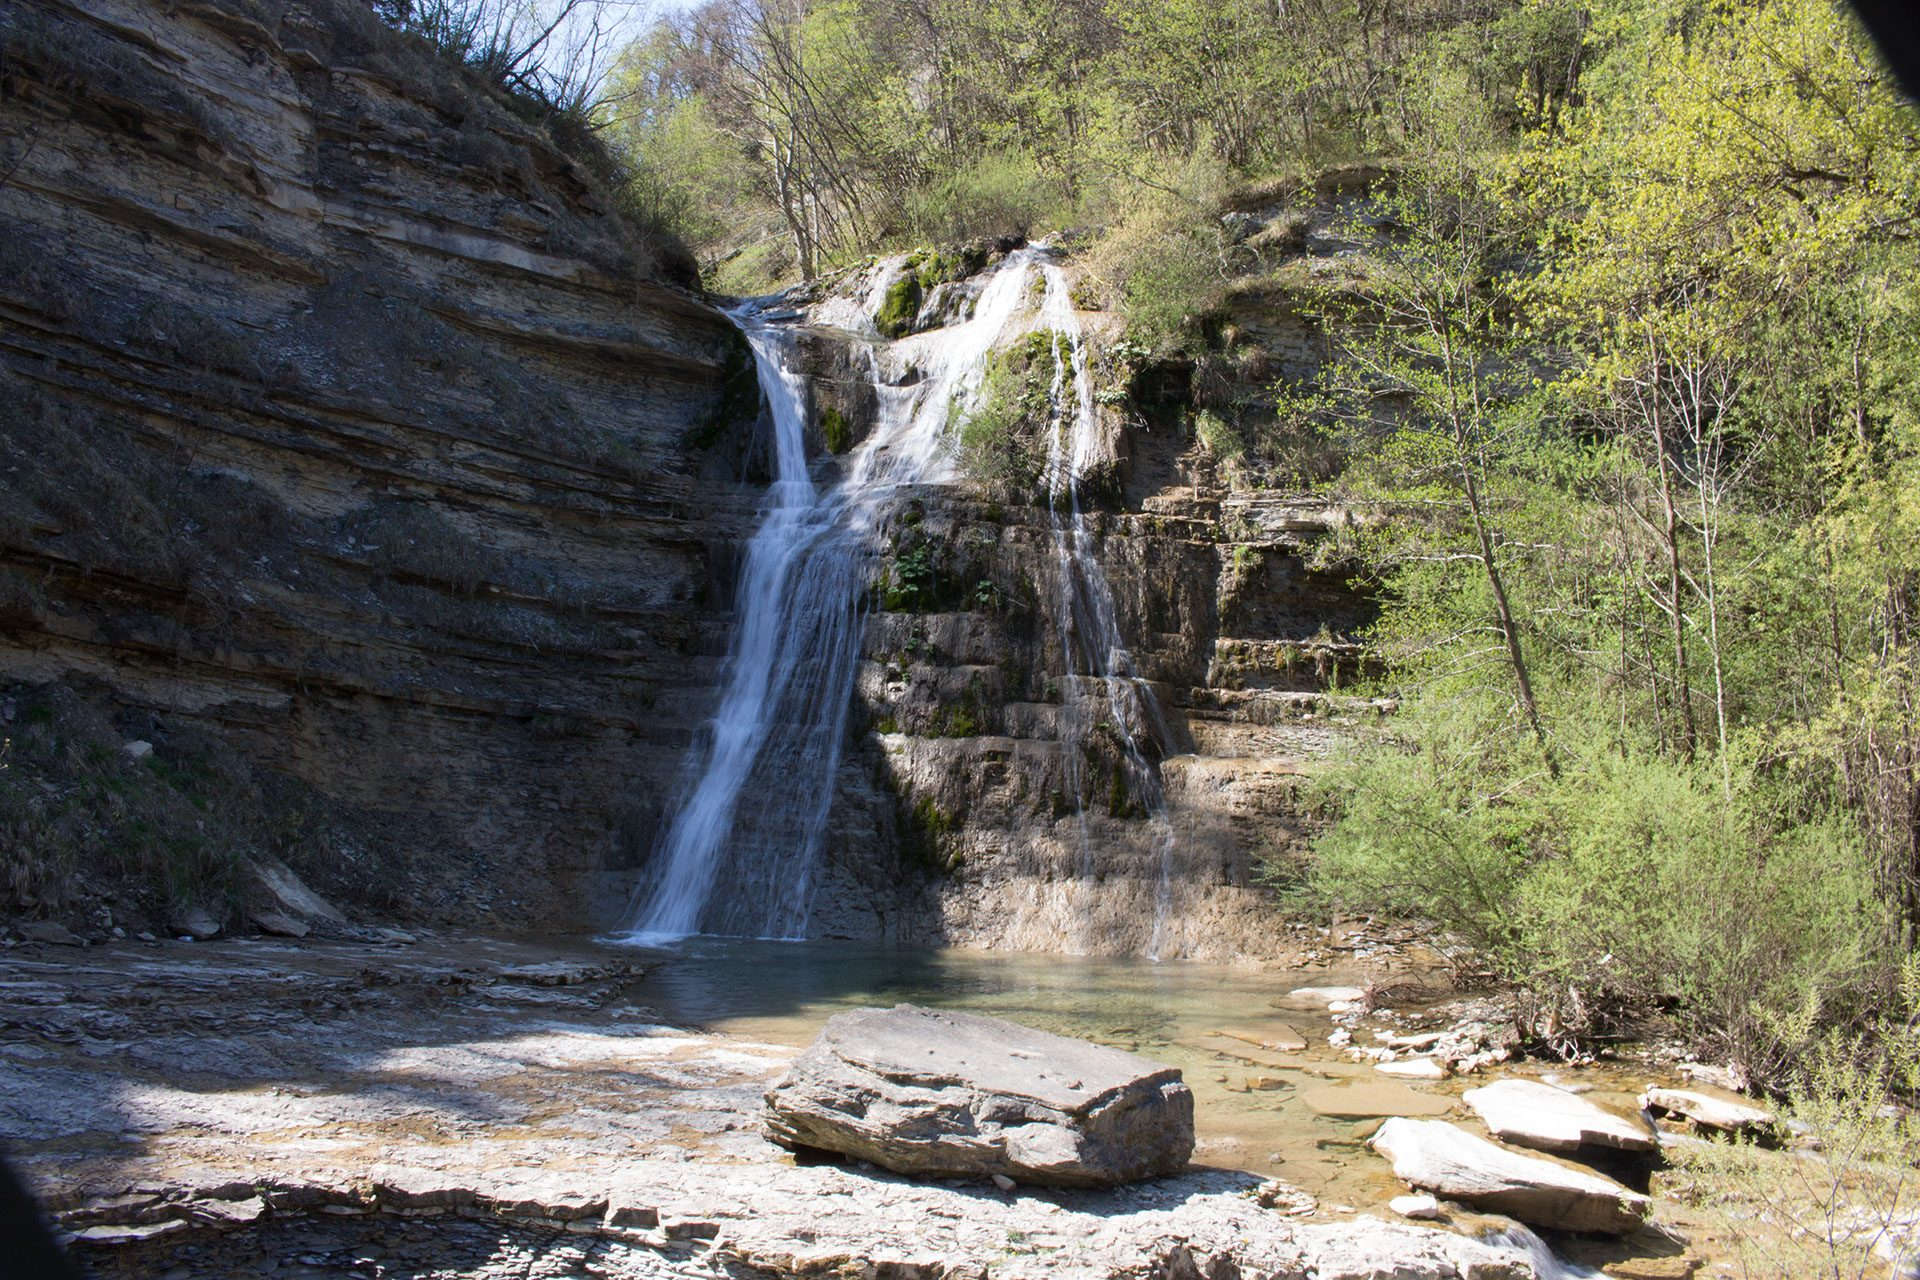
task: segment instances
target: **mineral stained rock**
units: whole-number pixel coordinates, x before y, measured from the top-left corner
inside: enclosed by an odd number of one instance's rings
[[[937,1011],[904,1004],[890,1009],[862,1009],[836,1015],[766,1096],[766,1130],[783,1147],[832,1151],[906,1174],[1013,1178],[1020,1182],[1068,1186],[1112,1185],[1180,1171],[1194,1150],[1193,1098],[1179,1071],[1128,1053],[982,1016]]]

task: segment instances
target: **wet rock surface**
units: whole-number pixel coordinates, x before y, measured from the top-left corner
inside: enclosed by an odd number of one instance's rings
[[[1184,1169],[1194,1149],[1193,1096],[1177,1070],[1125,1052],[987,1017],[905,1006],[838,1013],[766,1097],[770,1135],[787,1147],[834,1151],[903,1173],[1004,1178],[1056,1186],[1103,1186],[1135,1181]]]
[[[606,951],[429,937],[413,945],[260,941],[141,944],[0,952],[0,1138],[99,1276],[497,1276],[583,1274],[624,1277],[798,1275],[1150,1277],[1179,1273],[1366,1278],[1392,1257],[1403,1276],[1518,1280],[1532,1274],[1516,1250],[1443,1232],[1359,1220],[1307,1221],[1252,1174],[1206,1167],[1116,1190],[1044,1189],[904,1178],[857,1164],[799,1164],[759,1132],[762,1093],[791,1063],[790,1048],[669,1026],[634,998],[649,959]]]

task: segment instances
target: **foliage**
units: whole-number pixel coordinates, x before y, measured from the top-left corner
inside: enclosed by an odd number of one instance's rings
[[[1439,71],[1405,95],[1417,146],[1350,235],[1366,243],[1367,266],[1312,302],[1335,336],[1336,357],[1321,387],[1289,389],[1295,406],[1338,436],[1350,461],[1334,488],[1359,518],[1328,550],[1372,565],[1386,605],[1371,638],[1406,709],[1392,743],[1328,773],[1319,887],[1349,905],[1382,905],[1436,919],[1537,998],[1536,1029],[1557,1041],[1603,1034],[1659,1010],[1700,1048],[1736,1059],[1759,1081],[1781,1082],[1825,1030],[1861,1028],[1920,925],[1920,730],[1915,730],[1912,520],[1916,451],[1913,209],[1920,194],[1920,150],[1912,115],[1845,16],[1822,0],[1695,6],[1684,24],[1664,7],[1624,2],[1600,8],[1581,40],[1585,100],[1538,101],[1524,114],[1547,127],[1515,146],[1486,97]]]
[[[1199,158],[1185,166],[1178,191],[1144,191],[1134,198],[1100,242],[1088,263],[1089,272],[1128,314],[1128,340],[1155,357],[1197,353],[1204,346],[1204,325],[1220,300],[1226,280],[1224,233],[1211,212],[1224,180],[1218,165]]]
[[[1185,198],[1208,223],[1204,195],[1182,175],[1194,164],[1249,176],[1402,147],[1419,125],[1414,100],[1436,67],[1460,66],[1460,90],[1515,131],[1555,118],[1577,91],[1584,7],[1567,0],[1510,0],[1490,6],[1459,0],[1422,0],[1411,7],[1347,4],[1280,6],[1246,0],[802,0],[712,0],[658,24],[623,54],[607,123],[633,156],[677,228],[715,268],[758,243],[785,241],[784,260],[804,277],[893,245],[984,236],[1018,236],[1088,221],[1120,221],[1153,196]],[[1188,288],[1211,246],[1201,241],[1175,249],[1163,267]],[[1130,299],[1138,304],[1170,296],[1159,291],[1145,271]],[[1146,323],[1152,333],[1174,330],[1164,313]]]
[[[1857,1280],[1889,1274],[1888,1259],[1911,1259],[1919,1242],[1920,1192],[1912,1173],[1920,1164],[1920,1117],[1905,1103],[1920,1092],[1920,1037],[1913,1032],[1920,1015],[1920,961],[1910,958],[1902,973],[1899,994],[1868,1033],[1826,1035],[1796,1073],[1787,1122],[1803,1139],[1788,1153],[1769,1152],[1751,1144],[1698,1144],[1675,1149],[1674,1189],[1681,1197],[1715,1208],[1736,1245],[1745,1276],[1795,1279]]]
[[[464,66],[542,117],[567,116],[581,122],[598,101],[614,54],[625,5],[604,0],[373,0],[372,7],[387,23],[419,37],[446,58]]]
[[[882,606],[887,612],[932,612],[940,606],[940,583],[934,560],[933,544],[923,539],[916,539],[898,550],[887,570],[882,597]]]
[[[1057,219],[1069,203],[1059,183],[1046,174],[1029,154],[1013,149],[990,153],[912,190],[904,204],[901,224],[908,237],[945,243],[977,238],[1025,238],[1032,230]]]
[[[1028,336],[1025,342],[995,354],[988,365],[981,389],[963,414],[956,434],[961,463],[984,488],[1014,498],[1036,491],[1045,465],[1045,443],[1038,437],[1050,422],[1055,333],[1040,330]]]
[[[1792,1031],[1794,1015],[1811,1004],[1831,1020],[1857,1018],[1888,980],[1887,918],[1860,835],[1838,816],[1817,824],[1782,818],[1763,778],[1744,770],[1729,805],[1714,767],[1612,742],[1605,722],[1557,726],[1566,757],[1559,775],[1548,774],[1522,738],[1487,731],[1506,717],[1496,695],[1446,706],[1418,702],[1392,739],[1321,779],[1322,799],[1338,806],[1342,818],[1319,843],[1314,874],[1318,892],[1337,904],[1378,906],[1434,920],[1536,1000],[1533,1032],[1548,1044],[1570,1044],[1663,1009],[1696,1046],[1743,1065],[1758,1079],[1778,1079],[1810,1034]]]

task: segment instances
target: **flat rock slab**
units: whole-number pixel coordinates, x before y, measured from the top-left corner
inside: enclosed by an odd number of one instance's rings
[[[1217,1028],[1211,1035],[1238,1041],[1258,1048],[1285,1053],[1304,1051],[1308,1046],[1306,1038],[1286,1023],[1275,1022],[1261,1025]]]
[[[1375,1069],[1380,1072],[1392,1076],[1430,1081],[1444,1079],[1449,1073],[1445,1066],[1431,1057],[1423,1056],[1393,1060],[1377,1063]]]
[[[344,1275],[370,1254],[391,1274],[513,1280],[589,1270],[606,1280],[713,1280],[718,1274],[825,1277],[860,1274],[903,1280],[1142,1280],[1150,1276],[1316,1277],[1321,1280],[1531,1280],[1534,1274],[1517,1248],[1404,1223],[1311,1220],[1313,1198],[1236,1170],[1201,1168],[1120,1188],[992,1190],[832,1163],[793,1162],[757,1132],[767,1083],[791,1062],[790,1050],[631,1018],[619,977],[559,989],[594,997],[556,1016],[546,988],[497,975],[629,971],[625,952],[434,936],[403,950],[352,938],[310,947],[270,941],[89,947],[86,956],[0,948],[0,993],[46,1029],[13,1036],[0,1056],[0,1137],[55,1209],[60,1230],[89,1233],[74,1250],[101,1275],[217,1280],[261,1274],[261,1258],[321,1257],[278,1273]],[[83,1053],[82,1036],[138,1007],[141,1039],[122,1054]],[[313,1003],[338,996],[338,1015],[315,1015]]]
[[[1349,1005],[1364,999],[1365,989],[1357,987],[1304,987],[1294,989],[1273,1002],[1277,1007],[1288,1008],[1325,1010],[1335,1005]]]
[[[1018,1182],[1070,1186],[1105,1186],[1173,1173],[1185,1167],[1194,1149],[1193,1098],[1179,1070],[1125,1052],[983,1016],[932,1010],[904,1004],[890,1009],[860,1009],[836,1015],[766,1095],[765,1123],[769,1136],[785,1147],[838,1152],[900,1173],[931,1176],[1009,1177]]]
[[[1493,1134],[1504,1141],[1545,1151],[1571,1153],[1586,1147],[1601,1147],[1626,1151],[1651,1152],[1657,1149],[1657,1141],[1645,1124],[1615,1114],[1565,1090],[1532,1080],[1506,1079],[1466,1092],[1461,1099],[1478,1113]]]
[[[1744,1102],[1697,1091],[1655,1087],[1649,1089],[1639,1097],[1643,1109],[1680,1115],[1700,1126],[1730,1132],[1759,1132],[1771,1129],[1777,1120],[1773,1114]]]
[[[1233,1058],[1243,1063],[1280,1070],[1304,1070],[1314,1065],[1310,1060],[1285,1052],[1280,1052],[1258,1047],[1243,1040],[1222,1034],[1212,1034],[1179,1041],[1180,1046]]]
[[[1370,1144],[1391,1160],[1395,1175],[1408,1184],[1480,1208],[1507,1214],[1533,1226],[1561,1230],[1628,1234],[1642,1227],[1651,1209],[1649,1198],[1598,1174],[1539,1157],[1521,1155],[1474,1136],[1444,1122],[1395,1118],[1384,1123]]]
[[[1302,1101],[1317,1114],[1331,1118],[1358,1119],[1404,1116],[1440,1116],[1452,1110],[1452,1100],[1442,1094],[1420,1092],[1401,1084],[1384,1082],[1364,1082],[1345,1086],[1326,1086],[1302,1089],[1299,1095]]]

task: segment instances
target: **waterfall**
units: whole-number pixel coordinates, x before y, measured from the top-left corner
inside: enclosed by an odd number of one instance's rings
[[[1083,508],[1081,486],[1098,448],[1098,421],[1085,342],[1063,272],[1040,247],[1010,253],[987,277],[969,320],[868,348],[877,404],[875,424],[834,482],[816,485],[806,457],[807,396],[786,314],[749,303],[731,314],[750,345],[773,434],[775,475],[744,558],[719,707],[688,760],[686,780],[660,839],[627,936],[654,944],[700,933],[773,938],[804,937],[844,744],[869,590],[885,520],[902,489],[954,479],[950,419],[971,405],[992,349],[1030,308],[1029,286],[1037,272],[1045,289],[1038,313],[1017,331],[1041,328],[1052,335],[1054,365],[1045,478],[1057,581],[1055,620],[1063,645],[1061,751],[1079,832],[1079,879],[1091,887],[1096,863],[1087,821],[1083,748],[1097,728],[1109,729],[1120,757],[1126,803],[1140,807],[1151,829],[1157,873],[1149,956],[1162,956],[1171,902],[1174,834],[1155,757],[1169,739],[1156,699],[1134,668]],[[869,292],[875,296],[890,267],[882,265]]]
[[[652,859],[653,874],[637,900],[629,940],[655,943],[703,933],[770,938],[804,937],[843,746],[868,593],[882,522],[902,488],[949,479],[951,470],[948,418],[976,393],[989,351],[1024,304],[1034,250],[1010,254],[987,278],[970,320],[873,349],[878,418],[836,482],[815,487],[804,450],[807,404],[803,376],[795,371],[791,329],[751,303],[731,314],[751,347],[773,434],[776,472],[744,559],[719,708],[689,758],[688,778]]]
[[[1602,1272],[1562,1261],[1537,1234],[1521,1223],[1513,1222],[1507,1227],[1481,1237],[1488,1243],[1512,1249],[1526,1256],[1537,1280],[1606,1280]]]
[[[1151,828],[1156,870],[1153,922],[1147,957],[1162,959],[1172,896],[1172,861],[1175,839],[1160,772],[1142,748],[1143,737],[1162,748],[1170,739],[1154,693],[1136,671],[1118,624],[1110,585],[1097,559],[1083,509],[1081,488],[1098,446],[1098,421],[1084,339],[1064,273],[1055,263],[1041,261],[1045,287],[1041,322],[1054,334],[1049,451],[1045,474],[1057,579],[1055,617],[1066,667],[1061,677],[1063,770],[1074,804],[1080,846],[1079,873],[1084,881],[1094,876],[1093,851],[1085,813],[1084,744],[1102,705],[1120,750],[1129,801],[1140,805]]]

